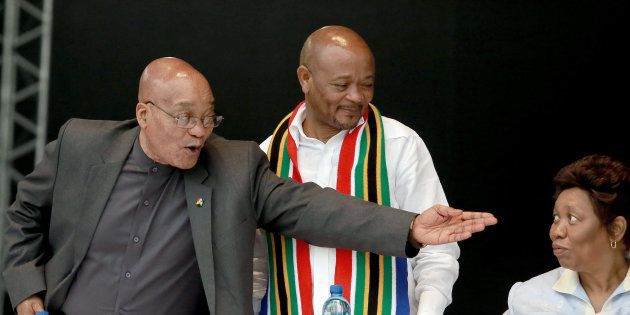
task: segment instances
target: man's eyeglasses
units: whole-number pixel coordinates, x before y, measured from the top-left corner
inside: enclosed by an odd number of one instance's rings
[[[167,115],[175,119],[176,125],[181,128],[190,129],[196,126],[196,125],[200,120],[203,127],[207,128],[211,126],[213,127],[217,127],[220,125],[224,118],[223,116],[215,115],[210,115],[204,116],[200,118],[186,114],[180,114],[176,116],[169,113],[165,110],[150,101],[147,101],[146,104],[150,104],[154,106]]]

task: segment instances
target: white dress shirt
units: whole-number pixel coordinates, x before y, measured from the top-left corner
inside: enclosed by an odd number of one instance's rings
[[[513,285],[509,293],[508,302],[508,309],[503,315],[569,314],[574,315],[630,315],[630,269],[623,281],[613,292],[603,306],[600,312],[596,313],[584,289],[580,283],[578,272],[560,267],[523,282],[518,282]]]
[[[391,203],[392,207],[420,213],[436,203],[448,204],[427,147],[416,132],[397,121],[386,117],[382,117],[385,136],[386,159]],[[459,256],[459,246],[455,243],[436,246],[428,246],[422,249],[416,257],[408,260],[408,283],[411,314],[442,314],[451,301],[452,287],[458,276],[459,266],[457,260]],[[298,147],[298,166],[303,181],[315,183],[322,187],[336,188],[338,162],[341,145],[348,131],[342,131],[324,143],[317,139],[306,136],[302,128],[302,123],[305,118],[306,106],[301,107],[289,129]],[[335,249],[309,245],[313,282],[313,305],[315,313],[319,313],[325,300],[329,295],[329,286],[334,283],[335,265]],[[260,301],[266,289],[267,259],[266,241],[262,233],[256,241],[254,265],[254,309],[259,309]],[[271,136],[260,145],[263,151],[267,152]],[[362,118],[359,124],[364,123]]]

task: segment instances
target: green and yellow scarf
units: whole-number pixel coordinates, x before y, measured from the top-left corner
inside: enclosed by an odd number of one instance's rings
[[[369,252],[359,252],[336,248],[335,283],[343,286],[344,297],[350,301],[353,314],[409,314],[409,309],[406,258],[377,255]],[[340,153],[337,180],[337,191],[383,205],[390,205],[390,198],[385,153],[385,144],[382,118],[377,108],[370,104],[363,118],[363,123],[348,132],[343,141]],[[273,233],[267,233],[267,238],[269,261],[269,275],[268,288],[261,305],[261,314],[313,314],[312,291],[312,279],[310,262],[309,243]],[[270,167],[278,176],[302,182],[298,167],[296,142],[289,132],[289,127],[299,110],[306,103],[302,102],[279,123],[271,139],[268,151]]]

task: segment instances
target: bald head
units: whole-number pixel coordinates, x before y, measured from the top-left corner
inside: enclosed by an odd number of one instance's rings
[[[323,52],[325,47],[336,46],[357,53],[364,54],[368,54],[373,61],[372,52],[367,44],[361,36],[351,29],[343,26],[325,26],[312,33],[306,40],[302,48],[300,55],[300,64],[309,67],[314,65],[317,59],[321,58],[322,50]]]
[[[156,93],[165,88],[166,83],[178,80],[185,80],[203,90],[209,89],[209,83],[203,75],[191,65],[185,61],[174,57],[163,57],[152,61],[147,65],[142,73],[139,84],[138,97],[138,102],[145,102],[154,99]]]
[[[305,97],[306,110],[303,128],[307,136],[316,138],[324,142],[342,130],[348,130],[355,127],[367,109],[368,104],[372,100],[375,75],[375,69],[374,56],[365,41],[355,32],[347,27],[339,26],[328,26],[319,29],[311,34],[304,43],[300,57],[300,64],[297,70],[298,79]]]
[[[158,163],[169,165],[182,169],[189,169],[196,164],[204,143],[212,132],[214,126],[201,123],[208,118],[214,116],[214,98],[208,82],[203,75],[188,63],[180,59],[169,57],[157,59],[148,64],[142,73],[139,84],[138,99],[136,106],[136,118],[140,127],[139,141],[144,153],[151,159]],[[192,121],[192,125],[187,124]]]

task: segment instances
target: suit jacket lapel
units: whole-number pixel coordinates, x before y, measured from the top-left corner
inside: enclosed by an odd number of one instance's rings
[[[201,156],[199,161],[195,167],[189,170],[183,171],[184,177],[187,205],[197,261],[202,279],[206,298],[209,306],[210,314],[215,314],[215,290],[214,267],[212,245],[211,216],[211,208],[212,188],[203,184],[208,175],[205,165],[203,156]]]
[[[101,156],[102,160],[91,168],[86,184],[87,186],[80,219],[76,229],[74,248],[74,255],[75,267],[80,265],[86,253],[98,223],[119,175],[136,138],[139,132],[139,128],[134,128],[125,132],[114,142],[107,149],[106,147]]]

